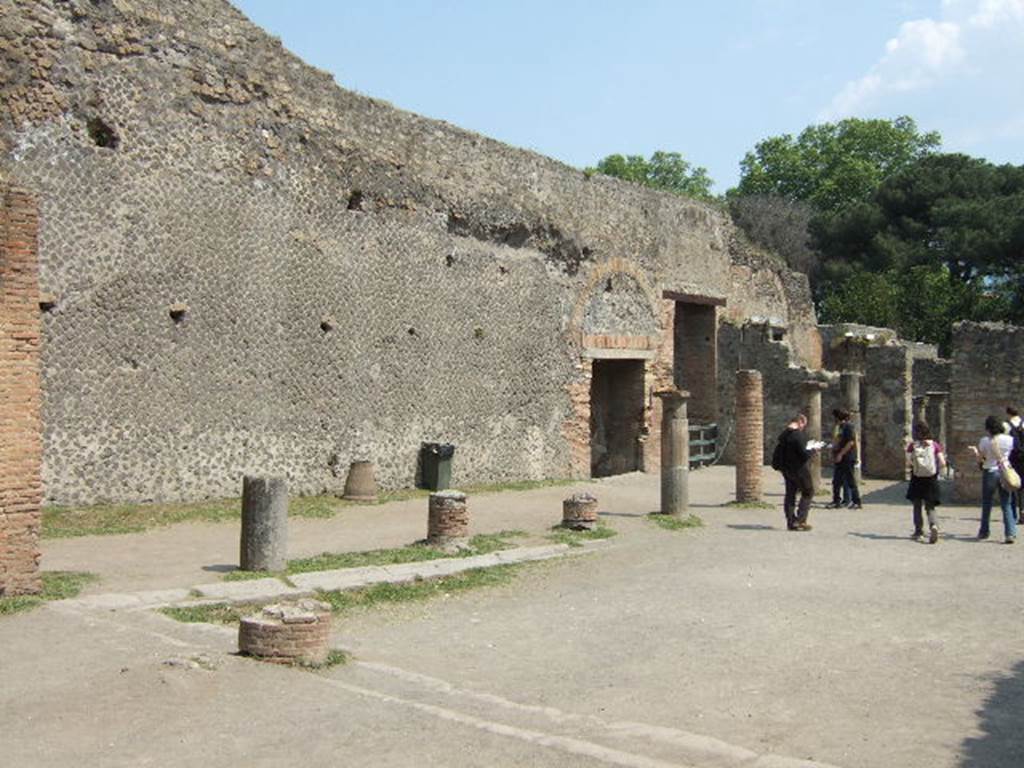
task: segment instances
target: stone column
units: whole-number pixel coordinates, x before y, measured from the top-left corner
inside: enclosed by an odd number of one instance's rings
[[[859,485],[861,478],[861,472],[859,456],[861,452],[861,418],[860,389],[862,374],[856,371],[842,371],[840,381],[842,407],[851,413],[851,423],[857,443],[854,474]]]
[[[653,393],[662,400],[661,447],[661,514],[680,515],[688,509],[689,435],[689,427],[687,415],[687,402],[689,391],[675,389],[664,389]]]
[[[287,525],[288,495],[285,479],[281,477],[245,476],[243,480],[241,544],[240,553],[240,568],[246,571],[283,571],[287,564]]]
[[[923,395],[921,396],[914,396],[912,399],[912,422],[921,421],[927,422],[928,395]]]
[[[949,449],[947,443],[947,417],[949,397],[949,392],[936,391],[927,393],[928,403],[928,422],[933,435],[944,447],[948,453]]]
[[[821,440],[821,393],[827,387],[827,383],[817,380],[809,380],[802,383],[805,395],[805,412],[808,422],[806,432],[808,440]],[[810,461],[810,469],[815,495],[821,487],[821,451],[815,451],[812,455]]]
[[[764,418],[762,376],[758,370],[742,370],[737,372],[735,417],[736,431],[736,501],[741,502],[760,502],[762,498],[762,485],[764,442],[763,422]]]

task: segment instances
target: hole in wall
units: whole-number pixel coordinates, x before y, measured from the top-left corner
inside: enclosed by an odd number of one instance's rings
[[[413,327],[409,327],[407,330],[407,334],[414,337],[419,335],[417,330]]]
[[[606,281],[604,289],[604,293],[609,293],[613,291],[613,284],[610,276]]]
[[[445,266],[449,267],[453,266],[455,260],[453,254],[449,254],[445,256]]]
[[[116,149],[119,144],[119,138],[117,134],[111,126],[100,118],[95,117],[87,120],[87,131],[89,136],[96,146],[111,149]]]
[[[336,324],[334,319],[329,316],[325,316],[321,318],[319,326],[322,332],[326,334],[330,332],[334,329]]]
[[[360,190],[353,190],[349,197],[347,205],[347,210],[363,211],[364,196],[363,192]]]
[[[179,324],[183,323],[188,311],[188,306],[182,303],[176,303],[178,304],[173,304],[168,307],[168,312],[170,317],[175,324]]]

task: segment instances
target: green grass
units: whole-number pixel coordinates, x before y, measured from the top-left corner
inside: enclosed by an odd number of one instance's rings
[[[339,615],[359,609],[371,608],[384,605],[426,600],[469,590],[501,585],[509,582],[522,564],[516,564],[471,570],[445,577],[398,584],[382,583],[360,590],[319,592],[317,598],[331,605],[332,611]]]
[[[572,547],[581,547],[585,541],[607,539],[615,536],[618,532],[599,521],[597,525],[593,530],[571,530],[558,525],[552,527],[553,533],[547,536],[549,540]]]
[[[254,611],[254,606],[234,606],[224,603],[209,604],[179,607],[173,606],[161,608],[160,612],[180,622],[187,623],[210,623],[231,624],[238,623],[242,617]]]
[[[703,522],[700,517],[692,514],[684,518],[675,516],[658,513],[651,513],[647,515],[647,519],[666,530],[680,530],[694,528],[703,526]]]
[[[165,503],[77,506],[51,506],[43,509],[42,538],[66,538],[94,535],[107,535],[135,533],[158,527],[188,522],[208,522],[215,523],[240,520],[240,497],[187,503]],[[365,503],[346,500],[330,495],[294,496],[289,499],[289,517],[331,518],[346,507]],[[522,491],[569,484],[576,481],[567,479],[520,481],[469,486],[459,489],[471,495],[507,491]],[[431,491],[423,489],[401,489],[380,494],[377,504],[427,497]]]
[[[7,615],[29,610],[38,606],[47,601],[72,598],[78,595],[83,587],[98,580],[98,575],[82,572],[51,571],[42,573],[43,590],[39,595],[33,595],[6,597],[0,597],[0,616]]]
[[[342,553],[323,553],[317,556],[289,561],[284,574],[263,572],[233,571],[226,574],[223,579],[230,581],[248,580],[273,576],[284,578],[288,575],[319,571],[371,566],[394,565],[440,559],[454,556],[440,549],[423,544],[413,544],[406,547]],[[508,530],[492,534],[480,534],[471,538],[466,549],[461,550],[454,557],[467,557],[507,549],[515,545],[509,540],[529,536],[525,531]]]
[[[749,501],[743,502],[734,500],[726,503],[723,506],[731,508],[742,509],[773,509],[775,505],[762,501]]]

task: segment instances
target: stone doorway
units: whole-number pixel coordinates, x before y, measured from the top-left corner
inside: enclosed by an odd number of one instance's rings
[[[590,397],[591,413],[590,423],[591,477],[602,477],[643,470],[642,438],[643,433],[645,404],[644,363],[642,359],[593,360]]]
[[[717,324],[716,305],[709,300],[704,303],[676,300],[673,331],[674,343],[674,383],[679,388],[690,392],[689,415],[691,423],[702,424],[716,423],[718,417],[717,376]]]

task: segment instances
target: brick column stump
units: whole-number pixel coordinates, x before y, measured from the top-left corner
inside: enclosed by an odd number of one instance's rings
[[[735,417],[736,429],[736,501],[741,502],[760,502],[762,498],[762,483],[764,456],[764,416],[762,374],[756,370],[742,370],[737,372]]]
[[[660,390],[654,393],[662,402],[661,443],[661,513],[679,516],[688,511],[689,433],[687,407],[688,391],[671,388]]]
[[[598,516],[598,499],[592,495],[587,493],[577,493],[563,501],[563,510],[562,527],[574,530],[592,530],[596,527]]]
[[[288,495],[285,479],[280,477],[246,476],[243,480],[240,562],[241,569],[247,571],[283,571],[287,563],[287,525]]]
[[[273,663],[313,665],[322,665],[327,661],[329,650],[329,640],[332,616],[328,604],[313,600],[303,600],[293,604],[278,604],[265,607],[259,614],[241,619],[239,627],[238,642],[239,652]]]
[[[446,546],[459,543],[469,538],[469,515],[466,494],[456,490],[446,490],[429,494],[427,543],[436,546]]]
[[[821,410],[822,391],[827,387],[827,383],[817,380],[809,380],[802,383],[805,396],[805,410],[808,422],[806,432],[808,440],[821,441],[821,436],[822,417]],[[821,487],[821,451],[814,451],[810,459],[810,470],[815,496]]]

